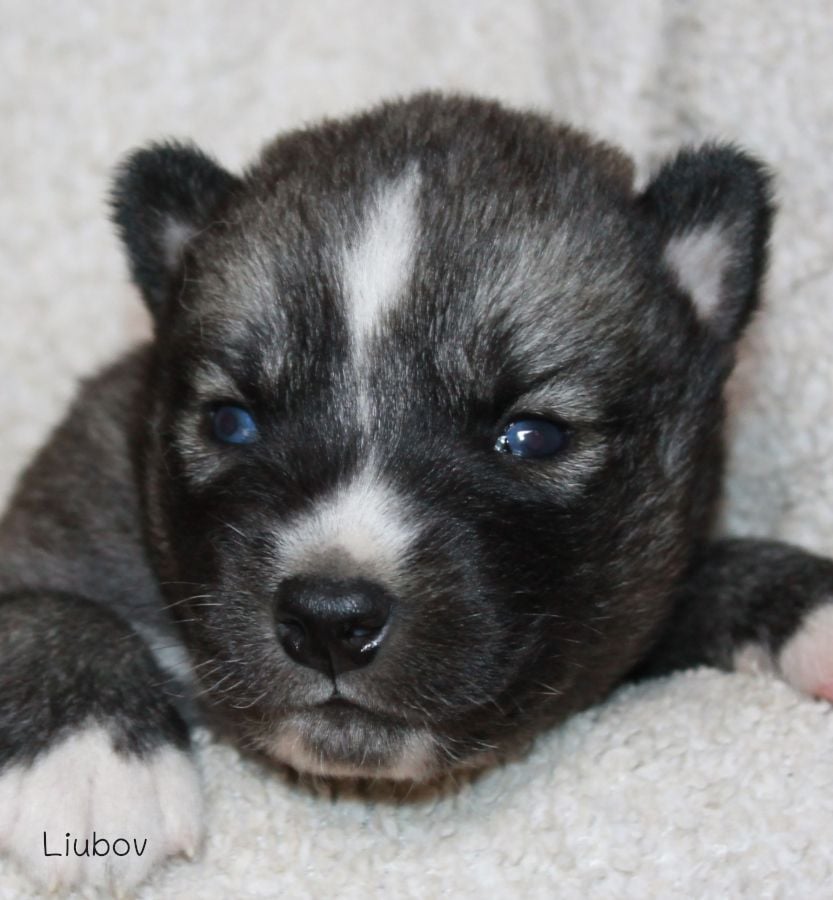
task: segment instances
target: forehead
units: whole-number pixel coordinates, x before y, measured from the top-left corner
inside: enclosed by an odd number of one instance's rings
[[[288,136],[273,144],[247,175],[245,191],[225,218],[197,240],[192,286],[198,293],[200,326],[228,349],[239,343],[251,354],[253,335],[260,346],[277,348],[284,359],[302,354],[359,362],[392,348],[396,353],[452,358],[457,369],[522,359],[529,375],[582,354],[598,357],[598,347],[618,343],[635,324],[651,274],[645,266],[644,240],[632,204],[629,163],[616,152],[571,131],[514,113],[485,113],[482,107],[454,109],[444,117],[418,106],[379,112],[348,122]]]

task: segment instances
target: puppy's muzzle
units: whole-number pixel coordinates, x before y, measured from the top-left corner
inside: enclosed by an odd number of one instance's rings
[[[276,629],[280,641],[288,656],[298,663],[333,677],[345,672],[364,667],[372,661],[390,629],[393,598],[380,585],[363,578],[333,579],[317,577],[292,577],[284,580],[279,586],[275,600]]]

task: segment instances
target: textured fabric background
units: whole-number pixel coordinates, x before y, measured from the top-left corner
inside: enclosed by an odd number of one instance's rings
[[[744,342],[741,364],[732,385],[731,467],[724,520],[734,533],[776,536],[833,554],[833,10],[827,0],[718,0],[612,3],[607,0],[401,0],[193,0],[0,2],[0,501],[5,501],[18,471],[60,415],[79,378],[149,332],[108,222],[105,199],[111,166],[132,146],[165,135],[191,136],[233,168],[241,165],[277,130],[356,108],[382,97],[431,86],[480,92],[553,113],[626,146],[644,173],[680,143],[714,137],[739,141],[776,167],[780,205],[766,307]],[[444,896],[551,897],[833,897],[832,711],[764,678],[701,671],[627,690],[540,741],[532,756],[461,788],[397,803],[378,797],[330,797],[295,785],[203,737],[197,752],[208,790],[208,838],[196,863],[175,863],[142,888],[141,898]],[[12,865],[0,860],[0,898],[37,897]]]

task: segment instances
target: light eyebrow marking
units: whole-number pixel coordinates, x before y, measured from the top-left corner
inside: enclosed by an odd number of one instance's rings
[[[236,400],[242,403],[245,399],[235,379],[220,365],[210,360],[201,360],[190,380],[191,385],[198,400],[202,402],[208,402],[220,400]]]

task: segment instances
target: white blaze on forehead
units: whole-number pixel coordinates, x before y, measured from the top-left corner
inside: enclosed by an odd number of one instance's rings
[[[365,576],[394,577],[401,567],[419,532],[402,499],[369,467],[357,475],[352,481],[319,500],[310,510],[302,514],[277,536],[282,569],[286,575],[309,574],[335,574],[322,569],[334,555],[347,559],[353,569]]]
[[[720,305],[724,275],[731,262],[732,246],[721,226],[712,225],[693,230],[670,240],[665,251],[665,260],[674,273],[680,286],[690,295],[701,318],[710,319]]]
[[[358,233],[350,238],[344,252],[343,265],[344,298],[352,335],[356,344],[360,345],[376,323],[401,297],[411,277],[414,255],[418,234],[417,200],[420,180],[416,166],[411,166],[397,179],[378,186],[372,194]]]

